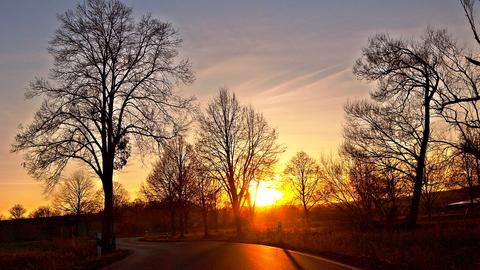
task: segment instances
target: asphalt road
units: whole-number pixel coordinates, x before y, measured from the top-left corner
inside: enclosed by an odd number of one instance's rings
[[[278,270],[300,270],[304,269],[335,270],[357,269],[352,267],[323,258],[289,250],[261,245],[211,241],[161,242],[145,242],[141,241],[137,238],[124,238],[122,239],[117,239],[117,247],[134,251],[134,253],[124,259],[113,264],[105,268],[114,270],[131,269],[135,270],[152,269],[160,269],[164,270],[177,269],[182,269],[241,270],[269,270],[273,269]]]

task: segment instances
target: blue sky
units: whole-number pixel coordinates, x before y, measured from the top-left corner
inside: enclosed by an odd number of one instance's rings
[[[178,90],[198,97],[200,103],[204,103],[223,85],[236,92],[243,103],[250,103],[265,115],[273,127],[277,127],[280,133],[280,141],[289,147],[282,160],[287,159],[297,151],[304,150],[317,157],[321,154],[333,152],[341,141],[341,127],[343,119],[343,104],[348,100],[365,96],[369,86],[355,80],[351,74],[351,67],[370,34],[383,32],[410,37],[419,36],[427,26],[446,27],[460,43],[471,43],[472,39],[459,2],[450,0],[424,1],[319,1],[272,0],[268,1],[219,1],[215,0],[168,1],[151,0],[147,1],[126,1],[134,10],[134,14],[138,16],[148,12],[155,16],[173,23],[184,40],[181,55],[191,60],[197,77],[196,82]],[[75,1],[52,0],[46,1],[0,0],[0,199],[0,212],[5,212],[13,203],[20,202],[30,208],[39,205],[42,199],[41,186],[27,175],[21,167],[21,156],[8,152],[19,123],[28,123],[40,101],[25,101],[23,97],[24,90],[35,76],[47,76],[51,60],[46,51],[47,43],[57,26],[56,15],[75,5]],[[135,195],[136,190],[145,177],[147,169],[141,167],[139,161],[133,160],[117,178]]]

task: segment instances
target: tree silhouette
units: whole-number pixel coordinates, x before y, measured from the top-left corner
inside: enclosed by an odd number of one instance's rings
[[[202,218],[204,230],[204,236],[206,239],[209,235],[208,216],[210,211],[216,211],[215,207],[217,202],[217,198],[219,193],[221,189],[219,183],[210,177],[207,170],[200,160],[194,157],[193,166],[194,173],[193,178],[193,186],[195,190],[194,195],[194,199],[197,204],[201,207],[202,214]]]
[[[436,145],[430,149],[427,154],[427,158],[425,168],[425,173],[422,196],[423,200],[428,216],[431,217],[434,205],[441,191],[443,191],[447,189],[449,185],[449,180],[454,177],[452,167],[456,165],[453,160],[452,156],[448,153],[448,148]]]
[[[42,218],[55,216],[59,215],[59,213],[51,208],[47,206],[41,206],[34,210],[29,216],[32,218]]]
[[[407,164],[413,168],[413,172],[405,172],[413,178],[413,193],[409,212],[406,222],[408,226],[412,227],[416,224],[424,176],[426,155],[431,137],[431,119],[436,111],[434,111],[445,90],[449,87],[445,71],[450,61],[450,57],[457,52],[456,45],[444,30],[427,29],[424,35],[418,40],[411,40],[395,39],[385,34],[379,34],[370,39],[368,45],[363,49],[361,58],[356,61],[353,71],[360,79],[379,82],[376,89],[369,93],[375,104],[364,103],[348,105],[346,111],[353,117],[367,122],[363,138],[368,139],[372,138],[378,142],[377,146],[383,145],[383,150],[379,153],[394,154],[395,158],[403,155],[407,158],[400,157]],[[362,124],[358,123],[357,128],[362,129]],[[369,133],[368,128],[373,130]]]
[[[265,118],[250,107],[245,107],[240,105],[235,95],[230,93],[225,89],[221,89],[216,97],[209,103],[205,112],[201,113],[198,118],[199,127],[197,132],[198,140],[197,145],[198,155],[207,169],[209,176],[219,182],[228,195],[234,213],[237,236],[242,236],[242,223],[241,212],[242,206],[246,203],[248,190],[253,179],[260,179],[272,171],[272,166],[276,163],[278,154],[284,151],[277,143],[278,132],[274,129],[270,128]]]
[[[135,21],[132,15],[132,9],[117,0],[86,0],[73,9],[58,16],[60,25],[50,41],[48,50],[54,60],[48,81],[40,78],[32,82],[26,97],[44,96],[44,100],[32,123],[20,130],[12,149],[25,152],[25,168],[36,178],[46,180],[47,187],[52,188],[58,181],[65,166],[73,160],[82,162],[91,168],[101,179],[104,192],[104,211],[102,225],[102,251],[107,252],[115,248],[113,229],[113,172],[122,168],[127,162],[134,141],[141,151],[149,151],[165,139],[174,136],[184,128],[180,117],[190,105],[190,100],[179,97],[172,90],[177,83],[190,83],[193,79],[189,61],[176,61],[181,40],[172,25],[146,15]]]
[[[146,183],[142,188],[143,192],[148,199],[152,201],[163,201],[168,203],[170,209],[171,219],[171,228],[174,233],[174,225],[176,210],[179,210],[180,230],[180,236],[183,237],[186,229],[186,219],[188,202],[190,201],[193,194],[193,182],[194,174],[193,163],[194,153],[193,146],[186,142],[182,136],[178,136],[167,143],[159,160],[155,165],[152,172],[148,177]]]
[[[83,214],[97,212],[99,209],[99,204],[96,199],[95,189],[95,185],[92,179],[87,176],[83,171],[76,171],[69,177],[65,179],[56,192],[53,202],[55,208],[62,213],[75,216],[75,234],[78,235],[79,229],[80,216]]]
[[[321,187],[322,179],[320,168],[317,161],[301,150],[287,163],[284,173],[291,191],[292,191],[296,200],[302,205],[306,221],[308,222],[310,210],[322,199]]]
[[[377,218],[383,217],[389,226],[393,224],[396,212],[396,201],[399,196],[400,187],[399,184],[400,180],[394,170],[387,170],[383,167],[378,167],[378,164],[368,159],[349,156],[342,153],[339,157],[322,157],[320,161],[320,167],[324,183],[322,187],[325,201],[337,208],[351,221],[354,226],[362,228],[370,227]]]
[[[449,63],[447,65],[450,77],[448,80],[454,82],[449,87],[445,89],[440,101],[439,110],[444,119],[455,127],[458,133],[458,140],[447,143],[463,151],[480,159],[480,140],[478,135],[478,131],[480,127],[480,116],[477,109],[480,105],[480,93],[478,87],[480,80],[480,74],[478,70],[480,63],[471,52],[462,49],[458,49],[455,54],[451,54]],[[460,1],[477,45],[480,45],[480,40],[477,28],[476,16],[474,6],[476,1],[468,0],[462,0]]]
[[[20,204],[16,204],[9,209],[9,213],[10,213],[12,219],[20,219],[24,218],[25,212],[26,214],[26,209]]]

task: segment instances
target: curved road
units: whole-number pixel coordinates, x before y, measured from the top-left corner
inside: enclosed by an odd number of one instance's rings
[[[211,241],[175,242],[144,242],[139,240],[139,238],[124,238],[116,240],[119,248],[132,250],[134,253],[124,259],[109,266],[103,269],[113,269],[117,270],[128,269],[140,270],[147,269],[183,269],[240,270],[265,270],[269,269],[288,270],[305,270],[309,269],[330,270],[344,270],[348,269],[352,270],[356,268],[319,257],[289,250],[261,245]]]

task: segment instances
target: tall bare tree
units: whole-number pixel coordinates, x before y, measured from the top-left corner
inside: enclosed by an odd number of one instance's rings
[[[427,29],[424,35],[418,40],[395,39],[386,34],[380,34],[371,38],[367,46],[363,49],[361,58],[356,61],[353,71],[360,79],[378,82],[376,89],[370,93],[374,104],[354,104],[347,106],[347,113],[359,119],[366,120],[371,120],[374,114],[378,122],[368,121],[372,132],[365,132],[365,139],[372,138],[378,142],[377,146],[383,145],[383,150],[379,153],[391,154],[404,160],[407,165],[412,168],[413,191],[410,209],[406,222],[408,226],[412,227],[416,225],[424,176],[426,155],[431,139],[431,119],[434,115],[436,107],[444,90],[448,89],[449,83],[446,70],[451,57],[457,51],[456,45],[444,30],[437,30]],[[404,146],[401,141],[409,141]],[[407,158],[401,157],[407,155]]]
[[[165,139],[174,136],[184,128],[178,117],[189,106],[190,100],[179,97],[172,90],[177,83],[190,83],[193,79],[189,61],[176,61],[181,40],[172,25],[147,15],[137,20],[133,17],[131,8],[117,0],[86,0],[79,4],[76,8],[58,16],[60,25],[50,41],[49,51],[54,61],[49,80],[39,78],[32,82],[26,97],[44,96],[44,100],[32,123],[20,130],[12,149],[25,152],[25,168],[36,178],[46,180],[47,186],[52,187],[57,183],[65,166],[73,160],[82,162],[89,166],[101,179],[105,197],[102,230],[102,251],[107,252],[115,248],[113,229],[113,172],[120,169],[126,164],[131,152],[132,140],[142,151],[152,149]]]
[[[470,154],[480,159],[480,136],[478,135],[480,128],[480,115],[477,110],[480,106],[480,93],[478,87],[480,83],[480,73],[477,71],[480,66],[480,61],[469,51],[462,49],[457,51],[456,54],[452,56],[447,66],[450,74],[450,80],[454,82],[443,94],[439,103],[439,110],[444,119],[456,129],[458,136],[458,140],[449,142],[453,146],[463,152]],[[475,6],[476,1],[470,0],[460,0],[461,4],[464,10],[467,20],[472,32],[477,45],[480,45],[480,37],[477,29],[478,25],[476,20],[477,16]]]
[[[9,212],[11,216],[11,219],[20,219],[24,218],[25,213],[27,212],[25,208],[20,204],[16,204],[9,209]]]
[[[306,221],[308,222],[310,210],[319,203],[322,198],[322,179],[320,167],[316,160],[303,151],[301,151],[296,153],[294,157],[288,162],[284,170],[284,174],[288,182],[288,185],[293,193],[296,201],[302,205]]]
[[[205,111],[198,116],[198,154],[207,168],[210,177],[217,180],[221,184],[228,196],[234,213],[237,235],[242,236],[242,222],[241,209],[247,198],[248,190],[253,179],[260,179],[270,172],[277,159],[278,154],[283,153],[283,148],[277,144],[277,131],[269,126],[263,115],[257,112],[253,108],[240,105],[235,95],[222,88],[218,94],[208,105]]]

